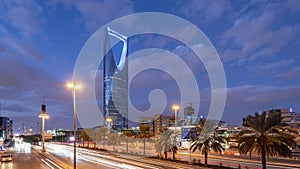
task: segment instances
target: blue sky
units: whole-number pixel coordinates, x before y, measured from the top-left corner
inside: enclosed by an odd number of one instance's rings
[[[126,15],[139,12],[162,12],[172,14],[185,19],[192,23],[205,33],[216,49],[224,66],[227,83],[227,100],[222,119],[231,124],[241,124],[242,118],[246,115],[258,111],[271,108],[294,107],[298,113],[300,109],[300,17],[300,6],[298,0],[280,1],[249,1],[245,0],[237,1],[203,1],[193,0],[181,1],[169,0],[161,1],[99,0],[74,1],[68,0],[34,1],[4,1],[0,2],[0,101],[2,105],[1,114],[12,118],[15,122],[15,130],[24,122],[29,127],[36,127],[43,97],[45,95],[48,111],[51,117],[47,125],[48,128],[71,128],[73,114],[71,92],[64,87],[65,82],[72,78],[73,69],[78,55],[84,44],[93,33],[104,25],[113,20]],[[154,86],[164,89],[168,95],[168,104],[180,102],[173,91],[178,90],[168,75],[162,74],[156,76],[156,72],[150,72],[139,75],[132,85],[141,95],[132,98],[142,110],[149,106],[138,98],[146,99],[148,90]],[[135,48],[140,49],[150,47],[155,43],[159,47],[168,49],[189,62],[189,51],[181,46],[171,46],[167,43],[158,44],[155,37],[142,37],[145,42]],[[201,62],[192,66],[203,95],[209,97],[209,83]],[[205,113],[209,104],[205,99],[199,113]],[[148,85],[155,80],[161,80],[160,84]],[[166,112],[171,111],[167,107]]]

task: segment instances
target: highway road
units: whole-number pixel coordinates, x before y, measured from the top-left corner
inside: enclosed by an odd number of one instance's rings
[[[223,155],[221,156],[215,153],[211,152],[209,154],[208,162],[209,164],[220,165],[221,162],[223,166],[229,166],[235,168],[237,168],[239,164],[240,166],[245,168],[246,166],[251,169],[260,169],[261,167],[261,161],[259,161],[257,156],[253,155],[252,161],[251,159],[250,161],[249,156],[243,155],[239,156],[231,155]],[[268,168],[269,169],[293,169],[300,168],[300,160],[294,160],[287,158],[271,158],[267,160]],[[203,164],[204,161],[204,157],[197,151],[193,153],[192,152],[191,156],[189,150],[179,150],[176,155],[176,158],[187,161],[190,161],[194,159],[199,160],[199,158]],[[143,143],[135,144],[130,143],[129,146],[129,152],[134,153],[142,154],[143,150]],[[147,144],[146,149],[146,155],[151,156],[149,155],[154,155],[156,154],[152,144]],[[126,148],[125,144],[116,148],[120,151],[126,152]],[[106,144],[106,149],[112,150],[112,146],[107,146]],[[171,157],[171,153],[168,153],[168,157]]]
[[[117,154],[81,148],[77,147],[77,166],[79,169],[84,168],[95,169],[101,168],[105,169],[109,168],[128,169],[197,169],[201,168],[186,164],[181,164],[173,162],[167,162],[159,160],[146,158],[138,156],[127,155],[123,154]],[[56,161],[61,161],[57,163],[66,168],[66,160],[69,156],[71,159],[69,163],[71,167],[73,163],[73,148],[72,146],[49,143],[45,145],[47,150],[46,156]]]
[[[7,162],[2,162],[0,166],[1,169],[73,169],[73,147],[68,145],[63,145],[50,143],[46,143],[46,152],[41,152],[41,146],[32,146],[28,144],[24,143],[16,143],[15,149],[10,151],[14,157],[13,161]],[[77,169],[141,169],[194,169],[199,167],[192,166],[185,164],[179,164],[172,162],[168,162],[136,156],[128,155],[117,155],[107,152],[93,150],[77,147]]]
[[[256,169],[261,169],[261,161],[259,161],[257,157],[253,157],[251,160],[246,156],[228,156],[222,155],[222,156],[212,153],[211,153],[208,160],[209,164],[220,165],[221,162],[223,166],[229,166],[235,168],[239,165],[243,168]],[[174,168],[183,168],[186,166],[174,166],[174,163],[171,164],[165,161],[156,162],[159,160],[154,161],[148,158],[142,158],[138,156],[124,155],[112,156],[113,152],[112,154],[108,153],[106,155],[102,153],[102,156],[96,155],[95,157],[102,159],[102,160],[111,159],[112,161],[118,159],[117,163],[124,163],[129,165],[134,164],[137,162],[142,162],[142,165],[134,165],[134,167],[141,168],[148,168],[155,167],[159,168],[164,167],[168,167],[172,166]],[[273,159],[268,159],[267,164],[268,169],[293,169],[300,168],[300,161],[288,159],[272,158]],[[190,155],[189,151],[185,150],[180,150],[175,157],[188,161],[191,159],[200,159],[203,164],[204,158],[198,151]],[[89,150],[80,148],[79,154],[86,155],[89,153],[94,154],[94,155],[100,153],[97,151]],[[69,146],[64,146],[64,151],[69,149],[69,153],[73,154],[72,153],[73,147]],[[130,149],[131,153],[133,151],[138,152],[142,152],[142,149],[138,148]],[[80,160],[86,160],[92,157],[87,156],[89,158],[78,159]],[[118,161],[120,158],[128,160],[126,161]],[[149,151],[154,151],[147,148],[148,153],[152,153]],[[171,154],[168,155],[171,157]],[[187,167],[191,167],[190,165]],[[152,165],[157,164],[159,165]],[[109,148],[109,146],[106,147]],[[119,147],[118,148],[120,151]]]
[[[3,169],[62,169],[56,163],[41,154],[36,151],[32,151],[31,146],[28,144],[21,144],[17,143],[16,148],[15,150],[9,150],[9,153],[13,154],[13,161],[1,162],[0,168]]]
[[[191,165],[159,160],[133,155],[124,154],[112,152],[107,152],[77,147],[77,169],[112,169],[116,168],[121,169],[178,169],[188,169],[199,168],[201,167]],[[46,152],[41,152],[41,146],[33,146],[33,148],[29,145],[24,144],[22,145],[16,144],[15,151],[13,152],[14,156],[14,160],[11,162],[4,162],[1,164],[1,168],[10,169],[69,169],[73,168],[73,147],[69,145],[50,143],[46,143]],[[247,157],[216,155],[218,154],[209,154],[208,162],[211,164],[219,165],[221,162],[223,166],[230,166],[236,169],[239,164],[243,168],[247,167],[250,169],[261,169],[261,162],[255,157],[251,160]],[[293,169],[300,168],[300,161],[281,159],[273,159],[268,161],[268,169]],[[191,154],[186,150],[180,150],[176,156],[177,157],[183,159],[181,160],[200,159],[202,163],[204,160],[203,156],[197,153]]]

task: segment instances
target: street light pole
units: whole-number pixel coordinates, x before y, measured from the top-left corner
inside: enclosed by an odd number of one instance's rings
[[[43,152],[47,151],[45,149],[45,135],[44,131],[45,125],[45,119],[48,119],[49,117],[46,113],[46,105],[44,104],[42,104],[42,111],[40,115],[39,114],[39,118],[42,118],[42,150]]]
[[[190,137],[189,144],[189,150],[190,148],[189,155],[189,159],[190,163],[192,163],[191,158],[191,150],[192,152],[191,147],[191,130],[190,128],[189,135],[189,139]]]
[[[108,121],[108,131],[110,134],[111,127],[112,119],[113,118],[109,117],[107,118],[106,119],[107,123]]]
[[[174,111],[175,116],[174,114],[175,117],[175,133],[177,133],[177,111],[180,107],[177,105],[173,105],[172,108]]]
[[[77,115],[76,112],[77,114],[76,109],[76,91],[74,86],[73,89],[73,99],[74,115],[74,120],[73,118],[74,122],[74,169],[76,169],[76,120],[77,122],[76,115]]]
[[[44,146],[45,142],[45,137],[44,130],[45,122],[45,118],[42,117],[42,151],[45,152],[45,144]]]
[[[69,83],[68,82],[67,87],[72,88],[73,97],[73,101],[74,117],[73,121],[74,125],[74,161],[73,168],[76,169],[76,123],[77,119],[76,118],[77,114],[76,109],[76,89],[79,89],[81,86],[75,82],[71,82],[73,83]]]

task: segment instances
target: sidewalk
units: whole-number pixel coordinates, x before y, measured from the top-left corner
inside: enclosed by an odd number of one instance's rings
[[[144,163],[152,164],[161,166],[162,167],[170,168],[187,169],[204,169],[207,167],[193,165],[191,164],[186,164],[179,162],[173,161],[161,160],[148,157],[145,157],[138,155],[127,154],[115,152],[110,152],[120,158],[124,159],[133,160],[131,161],[136,161]]]

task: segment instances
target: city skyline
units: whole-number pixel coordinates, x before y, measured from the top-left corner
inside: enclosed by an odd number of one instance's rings
[[[64,86],[66,82],[72,80],[72,75],[75,63],[81,49],[90,36],[97,30],[109,22],[125,15],[140,12],[164,12],[184,18],[198,27],[210,40],[219,54],[225,71],[227,84],[227,99],[222,119],[230,124],[242,124],[242,118],[249,114],[272,108],[294,108],[296,112],[300,112],[300,59],[299,55],[300,33],[300,27],[299,16],[300,6],[297,1],[254,2],[250,1],[212,1],[168,1],[111,1],[107,0],[99,1],[90,0],[85,2],[63,1],[51,1],[39,2],[35,1],[21,2],[16,1],[0,2],[0,60],[0,71],[1,115],[8,117],[14,121],[14,132],[22,123],[35,124],[39,123],[40,106],[43,102],[44,96],[50,118],[46,123],[47,128],[72,128],[73,121],[72,96],[71,92]],[[200,62],[195,65],[191,52],[184,46],[173,41],[153,36],[132,37],[133,48],[131,52],[150,47],[155,47],[169,50],[190,64],[199,84],[201,98],[201,102],[192,104],[200,107],[200,113],[207,114],[210,103],[210,85],[205,68]],[[148,109],[149,105],[147,101],[149,92],[153,86],[163,88],[168,95],[168,106],[164,112],[170,116],[173,112],[170,105],[180,103],[180,97],[178,100],[178,87],[172,83],[172,78],[165,74],[159,74],[155,71],[150,71],[138,76],[131,87],[137,95],[132,99],[135,106],[142,110]],[[97,76],[101,79],[101,65]],[[101,92],[95,89],[97,95],[101,98]],[[189,32],[182,30],[189,37]],[[184,106],[180,108],[182,115]],[[198,102],[192,99],[188,102]],[[157,79],[160,83],[154,83]]]

